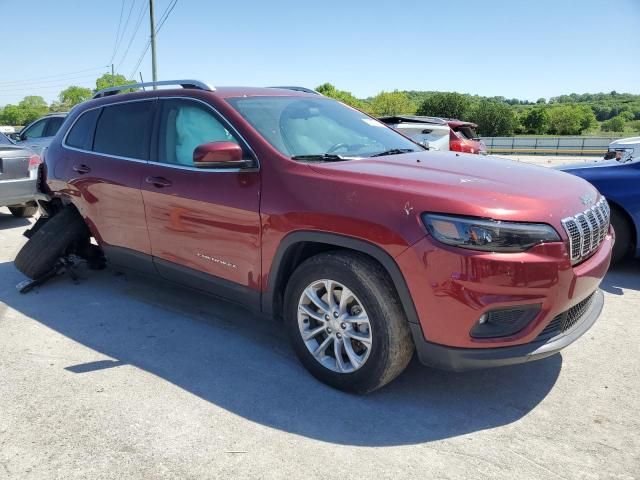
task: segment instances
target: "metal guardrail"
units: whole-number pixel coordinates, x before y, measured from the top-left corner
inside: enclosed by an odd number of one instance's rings
[[[553,155],[602,156],[608,149],[608,145],[620,137],[482,137],[482,141],[486,144],[488,153],[515,154],[546,155]]]

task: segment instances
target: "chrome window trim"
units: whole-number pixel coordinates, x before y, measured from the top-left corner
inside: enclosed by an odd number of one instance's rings
[[[78,147],[73,147],[67,144],[67,138],[77,121],[88,112],[94,110],[116,105],[131,103],[150,101],[156,101],[159,97],[152,97],[150,98],[126,100],[117,102],[113,102],[89,108],[85,110],[76,117],[65,133],[61,143],[61,146],[66,149],[84,153],[102,156],[115,159],[131,161],[139,163],[149,163],[148,160],[119,156],[111,154],[77,148]],[[97,120],[96,122],[96,128],[97,126]]]
[[[151,160],[147,163],[183,170],[202,172],[236,172],[254,172],[260,170],[260,162],[258,157],[249,143],[240,133],[231,122],[214,107],[203,100],[187,96],[168,96],[164,97],[159,97],[159,101],[168,100],[183,100],[192,101],[200,103],[213,112],[216,116],[222,120],[221,124],[229,130],[239,138],[249,151],[257,165],[250,168],[202,168],[192,167],[174,164]]]
[[[260,170],[260,162],[258,157],[253,149],[243,136],[238,131],[217,109],[206,102],[196,98],[185,96],[168,96],[166,97],[153,97],[141,99],[134,99],[112,102],[86,109],[75,118],[65,133],[61,145],[65,149],[78,152],[102,156],[115,159],[148,164],[158,165],[183,170],[202,172],[223,173],[255,172]],[[67,138],[77,121],[88,112],[94,110],[104,108],[115,105],[138,102],[163,100],[164,99],[185,99],[201,103],[207,107],[223,120],[223,124],[229,127],[242,141],[254,158],[253,159],[257,165],[251,168],[200,168],[184,166],[148,160],[126,157],[73,147],[67,144]]]

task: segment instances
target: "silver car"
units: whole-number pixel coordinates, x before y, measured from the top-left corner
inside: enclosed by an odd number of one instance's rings
[[[13,215],[17,217],[31,217],[38,211],[36,200],[44,196],[37,191],[37,183],[38,167],[42,163],[40,157],[29,149],[15,144],[2,134],[0,134],[0,206],[7,206]]]
[[[29,148],[39,155],[42,152],[43,148],[47,147],[60,128],[67,114],[66,112],[49,114],[36,120],[22,129],[19,133],[11,135],[11,138],[16,141],[19,145],[24,146]]]

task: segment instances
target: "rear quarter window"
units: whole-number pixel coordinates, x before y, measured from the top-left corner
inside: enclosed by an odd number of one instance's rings
[[[113,105],[103,107],[102,112],[98,118],[93,145],[94,152],[135,159],[148,160],[149,156],[150,135],[154,109],[155,101],[139,101]]]
[[[82,113],[70,130],[65,142],[68,146],[84,150],[92,150],[93,138],[95,129],[96,121],[100,113],[101,109],[94,109]]]

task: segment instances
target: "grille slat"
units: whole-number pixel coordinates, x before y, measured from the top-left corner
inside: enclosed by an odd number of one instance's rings
[[[571,217],[566,218],[562,220],[562,224],[569,238],[570,252],[572,264],[576,264],[584,260],[589,256],[596,251],[605,238],[609,228],[610,220],[610,210],[605,198],[603,197],[597,204],[590,208]]]

